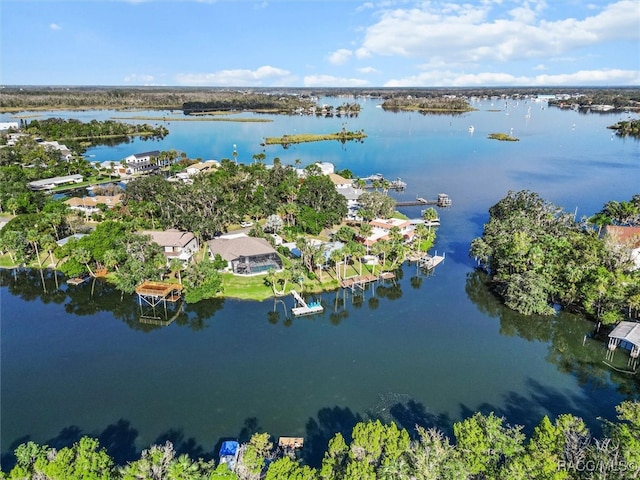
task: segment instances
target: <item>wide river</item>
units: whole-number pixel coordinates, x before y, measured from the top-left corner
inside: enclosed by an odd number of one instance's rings
[[[528,318],[508,312],[488,293],[468,251],[471,240],[480,235],[490,207],[512,190],[531,190],[580,217],[598,212],[608,200],[628,200],[640,191],[640,142],[616,137],[606,127],[629,115],[565,112],[532,100],[486,100],[473,102],[477,111],[458,116],[384,112],[375,100],[360,100],[363,109],[357,119],[261,115],[270,123],[187,121],[178,112],[44,112],[40,118],[55,116],[84,120],[141,116],[166,117],[170,134],[161,141],[134,141],[114,147],[96,147],[87,152],[92,161],[121,160],[129,154],[173,148],[203,159],[231,158],[235,146],[238,162],[251,162],[265,137],[297,133],[319,133],[363,129],[368,136],[362,143],[325,142],[264,148],[268,164],[277,156],[286,164],[327,161],[360,177],[380,172],[388,179],[402,178],[409,186],[399,199],[435,198],[438,193],[449,193],[454,206],[440,211],[441,225],[434,249],[447,257],[431,276],[406,263],[395,281],[373,285],[359,296],[347,291],[323,293],[324,314],[291,319],[292,298],[254,302],[226,299],[185,306],[183,316],[165,327],[141,323],[137,301],[97,282],[71,288],[48,272],[44,286],[38,271],[1,272],[1,453],[5,455],[28,439],[54,446],[65,445],[86,434],[98,437],[120,463],[154,442],[172,439],[181,451],[210,457],[223,437],[246,439],[254,431],[305,438],[305,456],[315,464],[335,431],[349,432],[356,421],[367,418],[391,419],[410,430],[417,424],[438,426],[450,435],[452,424],[478,410],[504,415],[511,424],[525,424],[529,432],[543,416],[570,412],[580,416],[599,434],[599,418],[615,418],[615,405],[627,398],[639,398],[639,377],[617,372],[627,367],[627,353],[619,350],[609,367],[603,342],[589,338],[595,325],[581,318],[563,313],[551,318]],[[500,142],[486,138],[490,132],[512,133],[520,142]],[[421,215],[419,206],[400,209],[412,218]],[[0,114],[0,121],[16,121],[14,116]],[[340,105],[344,99],[326,99]]]

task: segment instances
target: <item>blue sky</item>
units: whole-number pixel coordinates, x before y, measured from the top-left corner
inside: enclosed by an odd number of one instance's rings
[[[397,0],[368,1],[344,0],[130,0],[0,0],[0,85],[119,85],[311,87],[559,86],[640,86],[640,2],[636,0],[587,1],[579,0],[471,0],[464,2]]]

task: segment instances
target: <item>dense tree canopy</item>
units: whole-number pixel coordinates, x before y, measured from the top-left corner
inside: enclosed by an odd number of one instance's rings
[[[584,312],[606,323],[613,323],[629,312],[634,298],[640,290],[640,278],[637,271],[633,271],[629,251],[615,246],[599,237],[597,225],[586,220],[578,222],[569,214],[531,191],[508,192],[506,197],[490,208],[490,218],[484,229],[483,236],[472,241],[470,252],[490,274],[493,288],[509,307],[523,314],[550,314],[554,312],[553,303]],[[631,202],[608,202],[597,218],[601,223],[604,216],[605,223],[634,224],[638,220],[637,195]]]
[[[523,426],[509,426],[501,416],[477,413],[454,424],[455,444],[438,429],[419,426],[412,432],[377,420],[356,423],[347,440],[342,433],[336,433],[328,442],[320,465],[311,467],[275,448],[268,433],[256,433],[242,446],[236,466],[231,472],[226,465],[178,454],[171,441],[142,450],[139,458],[118,466],[96,439],[84,437],[74,444],[59,450],[29,441],[15,449],[15,466],[0,478],[65,480],[84,479],[250,480],[264,478],[271,480],[361,480],[366,479],[471,480],[487,479],[504,480],[551,480],[604,478],[618,480],[638,478],[640,471],[640,402],[625,401],[617,407],[618,420],[605,422],[605,437],[592,437],[582,418],[566,414],[559,415],[554,421],[544,416],[529,438],[522,432]]]

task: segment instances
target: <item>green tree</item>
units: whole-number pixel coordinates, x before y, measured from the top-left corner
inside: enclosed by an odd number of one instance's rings
[[[470,473],[474,475],[483,474],[491,478],[498,477],[500,470],[507,467],[511,461],[523,452],[523,446],[524,436],[521,432],[522,426],[512,427],[506,424],[503,418],[497,417],[492,413],[487,416],[477,412],[471,417],[454,424],[453,428],[456,439],[458,449]]]
[[[270,464],[265,477],[265,480],[315,480],[317,477],[317,472],[308,466],[304,465],[304,466],[287,456],[286,457],[280,458]]]
[[[409,457],[408,461],[412,478],[419,480],[455,480],[469,477],[469,474],[459,452],[440,431],[434,428],[426,429],[417,425],[416,428],[419,436],[418,440],[407,453]]]
[[[207,258],[205,258],[199,262],[190,264],[187,269],[184,282],[185,288],[185,300],[189,303],[196,303],[204,299],[214,298],[218,293],[222,291],[222,279],[220,273],[216,267],[216,264]]]

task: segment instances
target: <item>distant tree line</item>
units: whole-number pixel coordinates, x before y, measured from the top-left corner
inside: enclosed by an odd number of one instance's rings
[[[93,140],[102,137],[119,137],[147,135],[160,139],[164,138],[169,132],[165,126],[151,126],[147,124],[134,124],[118,122],[111,120],[99,121],[94,119],[86,123],[74,119],[50,118],[43,120],[33,120],[24,126],[23,133],[59,141],[84,141],[91,144]]]
[[[640,89],[636,87],[602,88],[588,87],[485,87],[471,88],[467,87],[401,88],[299,88],[274,89],[265,87],[253,87],[242,90],[223,88],[170,87],[56,87],[4,86],[0,98],[0,110],[13,111],[33,109],[102,108],[137,108],[181,110],[184,104],[190,102],[209,102],[220,98],[239,97],[256,94],[267,95],[275,97],[285,96],[298,96],[308,99],[325,96],[331,97],[348,95],[389,99],[408,96],[424,98],[436,98],[446,96],[473,97],[506,97],[515,99],[540,95],[563,94],[569,96],[580,94],[592,99],[591,104],[612,104],[637,109],[640,101]]]
[[[455,444],[438,429],[418,426],[411,433],[393,423],[385,424],[378,420],[357,422],[351,432],[337,433],[330,439],[319,466],[310,466],[274,446],[268,433],[255,433],[248,442],[241,445],[237,461],[230,471],[228,464],[200,458],[191,458],[187,453],[180,453],[170,441],[144,449],[139,457],[119,466],[97,439],[83,437],[71,445],[57,449],[30,441],[15,448],[15,465],[6,473],[0,472],[0,478],[15,479],[68,480],[84,479],[125,480],[147,479],[152,480],[372,480],[380,479],[451,480],[526,480],[601,479],[622,480],[640,478],[640,402],[625,401],[617,407],[618,421],[603,421],[604,436],[594,438],[582,419],[569,414],[561,414],[553,421],[545,416],[528,438],[520,425],[510,426],[502,416],[477,413],[453,425]]]
[[[470,253],[489,274],[492,288],[507,306],[523,314],[553,314],[555,305],[586,314],[604,323],[613,323],[640,311],[640,271],[634,270],[629,249],[622,248],[599,236],[602,227],[609,224],[624,225],[640,225],[640,194],[627,202],[610,201],[594,216],[577,221],[572,213],[568,213],[530,191],[512,192],[489,209],[490,219],[485,225],[482,237],[474,239],[471,244]]]
[[[185,115],[200,113],[220,111],[270,111],[280,113],[292,113],[299,109],[308,109],[316,106],[314,102],[309,99],[298,96],[286,95],[272,95],[253,93],[241,94],[212,95],[210,100],[206,101],[196,101],[186,102],[182,105],[182,109]]]

